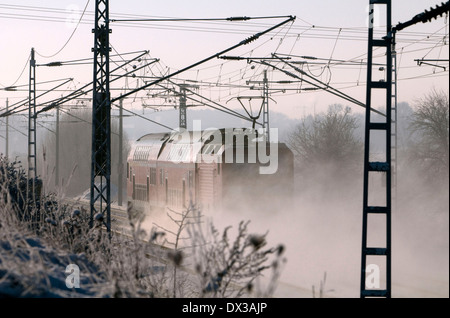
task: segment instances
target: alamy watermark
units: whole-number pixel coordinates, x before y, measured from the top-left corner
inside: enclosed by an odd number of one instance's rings
[[[381,26],[381,16],[379,8],[380,7],[373,4],[371,4],[366,7],[366,11],[368,15],[367,21],[366,22],[366,26],[370,28],[379,27]]]
[[[70,264],[66,267],[65,272],[65,274],[69,276],[66,277],[65,284],[66,282],[66,287],[70,289],[75,288],[80,288],[80,270],[77,264]]]
[[[222,163],[222,153],[224,150],[224,163],[259,163],[259,174],[273,174],[277,172],[278,168],[278,128],[270,128],[271,141],[267,143],[263,129],[242,129],[228,128],[222,129],[212,128],[202,129],[200,120],[194,120],[192,132],[180,128],[176,129],[172,132],[171,148],[169,156],[169,160],[174,163],[188,163],[192,162],[211,163]]]
[[[368,264],[366,268],[366,278],[365,282],[366,288],[372,289],[376,289],[380,288],[380,269],[378,265],[374,264]]]
[[[67,16],[65,20],[65,23],[66,27],[71,28],[72,28],[78,24],[80,20],[82,14],[78,5],[74,4],[69,4],[65,9]]]

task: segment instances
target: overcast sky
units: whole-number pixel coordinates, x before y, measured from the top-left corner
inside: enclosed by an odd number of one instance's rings
[[[268,57],[273,53],[318,57],[319,64],[303,64],[304,71],[361,101],[365,101],[365,60],[367,52],[367,23],[368,1],[358,0],[333,1],[329,0],[310,1],[288,0],[268,1],[264,0],[226,1],[197,0],[185,1],[178,0],[156,1],[129,0],[124,1],[111,0],[110,5],[110,18],[170,17],[189,18],[224,18],[234,16],[253,17],[287,15],[297,16],[295,22],[286,24],[270,34],[227,54],[235,56]],[[37,64],[55,61],[67,61],[92,57],[94,0],[55,1],[10,0],[0,2],[0,88],[15,85],[24,85],[23,91],[11,92],[0,91],[0,106],[2,110],[7,97],[11,104],[27,96],[28,70],[25,66],[33,46],[37,52]],[[285,18],[240,22],[121,22],[111,23],[112,33],[110,39],[113,49],[112,54],[149,50],[151,57],[160,59],[159,63],[152,66],[154,74],[170,73],[234,45],[254,34],[283,21]],[[447,19],[443,17],[426,24],[418,24],[398,33],[397,50],[399,54],[399,101],[413,102],[433,88],[448,90],[448,33]],[[259,64],[215,59],[178,76],[177,81],[199,81],[201,94],[231,108],[241,109],[235,97],[261,95],[261,91],[231,85],[244,86],[250,81],[261,81],[264,67]],[[325,92],[309,91],[298,93],[306,84],[295,83],[283,85],[272,84],[271,109],[295,118],[325,109],[329,104],[341,103],[362,112],[362,108]],[[92,81],[92,65],[80,65],[55,68],[37,68],[37,82],[74,77],[67,89],[78,87]],[[393,0],[393,24],[406,21],[439,2],[425,0]],[[156,101],[137,95],[125,102],[126,107],[139,108],[141,104],[161,105]],[[418,66],[414,59],[445,59],[447,62],[438,62],[439,67],[427,65]],[[293,80],[288,75],[269,69],[269,80]],[[135,78],[116,85],[117,90],[123,87],[139,87],[143,83]],[[373,76],[381,80],[386,76],[383,70],[377,70]],[[350,61],[354,64],[335,65],[336,60]],[[57,85],[53,83],[40,86],[43,91]],[[248,106],[257,109],[259,101],[253,100]],[[374,21],[384,26],[383,15]],[[375,107],[382,107],[382,101],[377,100]],[[86,6],[86,11],[77,27],[78,22]],[[121,91],[113,91],[113,98]],[[382,57],[375,62],[383,63]],[[116,57],[117,63],[123,57]]]

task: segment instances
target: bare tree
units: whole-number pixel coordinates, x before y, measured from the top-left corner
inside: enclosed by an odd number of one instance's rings
[[[358,127],[357,118],[351,114],[351,109],[348,107],[344,108],[340,105],[331,105],[326,113],[307,118],[294,128],[289,137],[289,145],[296,155],[300,166],[306,170],[312,167],[323,167],[338,164],[341,171],[354,168],[360,163],[363,149],[363,142],[355,136],[355,129]]]
[[[412,136],[412,144],[410,147],[410,159],[421,167],[427,176],[433,179],[448,180],[449,176],[449,103],[448,92],[441,91],[433,90],[417,101],[414,106],[414,112],[411,117],[411,122],[409,126]]]

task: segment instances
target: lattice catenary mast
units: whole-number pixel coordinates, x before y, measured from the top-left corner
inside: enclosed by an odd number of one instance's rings
[[[395,33],[419,22],[426,23],[449,11],[449,1],[415,16],[411,20],[392,27],[392,7],[391,0],[369,0],[370,7],[369,14],[368,48],[366,107],[365,136],[364,167],[363,212],[362,247],[360,297],[391,297],[391,262],[392,258],[391,241],[392,188],[393,182],[392,176],[396,171],[396,146],[397,109],[396,105],[397,97],[397,82],[392,79],[396,77],[397,69],[392,66],[396,63],[395,44]],[[385,288],[370,288],[366,283],[367,257],[385,257]],[[386,238],[384,247],[368,247],[368,231],[369,215],[385,215],[385,230]],[[386,61],[386,80],[374,81],[372,77],[373,57],[373,48],[384,48]],[[384,122],[372,121],[371,115],[372,111],[371,107],[374,89],[385,92],[386,110],[386,116]],[[374,13],[375,5],[385,5],[386,13],[386,35],[380,39],[374,39]],[[375,161],[371,147],[371,134],[376,131],[383,132],[385,136],[384,160]],[[372,190],[368,178],[375,173],[381,173],[385,185],[384,204],[378,205],[380,194]]]
[[[92,113],[92,154],[90,200],[90,226],[93,227],[94,218],[105,225],[109,234],[111,230],[111,190],[110,186],[111,166],[111,136],[110,132],[111,116],[110,84],[109,77],[110,72],[109,67],[109,54],[110,50],[109,41],[109,34],[111,31],[109,28],[109,0],[96,0],[95,11],[94,46],[92,50],[94,54],[93,90]]]

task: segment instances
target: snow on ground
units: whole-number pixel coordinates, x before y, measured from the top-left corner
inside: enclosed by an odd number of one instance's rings
[[[89,262],[84,254],[73,254],[59,251],[53,248],[46,247],[40,239],[21,235],[15,235],[14,240],[0,240],[0,298],[7,297],[30,297],[49,298],[88,297],[98,295],[98,288],[101,281],[99,273],[99,269]],[[80,269],[80,288],[68,288],[66,285],[66,278],[71,274],[66,272],[66,267],[70,264],[76,264]]]

